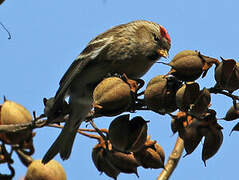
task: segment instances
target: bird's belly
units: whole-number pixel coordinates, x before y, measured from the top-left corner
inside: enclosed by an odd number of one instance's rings
[[[148,72],[148,71],[154,63],[155,62],[148,59],[144,58],[136,58],[138,59],[126,61],[118,64],[119,65],[116,65],[115,71],[120,74],[126,73],[125,74],[130,78],[139,78],[143,76],[144,74]]]
[[[113,64],[111,60],[107,62],[106,60],[104,64],[100,63],[89,66],[82,71],[82,72],[78,74],[71,86],[71,91],[78,91],[83,88],[85,87],[89,87],[89,85],[97,85],[102,79],[108,75],[121,74],[125,73],[129,78],[139,78],[143,76],[151,67],[154,63],[155,62],[148,59],[138,58],[134,60],[124,60],[114,61]]]

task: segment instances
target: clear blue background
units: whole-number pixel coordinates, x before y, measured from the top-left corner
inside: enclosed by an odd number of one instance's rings
[[[186,0],[175,1],[145,0],[81,0],[43,0],[39,1],[25,0],[7,0],[0,7],[0,19],[11,32],[13,38],[8,41],[6,32],[0,27],[0,96],[6,95],[8,99],[22,104],[31,111],[36,110],[39,116],[43,110],[42,98],[53,96],[57,90],[59,80],[74,59],[92,38],[112,26],[138,19],[144,19],[154,21],[166,27],[172,39],[172,47],[170,51],[170,59],[183,49],[200,50],[203,54],[219,58],[220,57],[238,59],[239,47],[238,48],[239,37],[238,8],[239,2],[230,0],[222,0],[214,1],[202,0],[198,1]],[[218,153],[208,161],[206,169],[201,159],[202,144],[189,156],[181,160],[171,179],[176,180],[221,180],[238,178],[238,160],[239,134],[235,133],[229,137],[229,133],[235,122],[219,122],[224,128],[224,141]],[[63,162],[57,157],[64,167],[69,180],[82,179],[86,180],[95,179],[111,179],[104,174],[100,176],[93,164],[91,158],[91,150],[97,141],[78,135],[75,141],[73,152],[69,160]],[[163,146],[167,158],[173,147],[176,136],[171,137],[170,120],[169,116],[161,116],[152,112],[138,112],[137,115],[143,115],[145,119],[150,120],[149,129],[149,134]],[[60,131],[53,128],[36,129],[37,135],[34,139],[36,151],[33,157],[37,159],[41,159]],[[231,105],[231,99],[218,95],[212,95],[212,108],[216,109],[219,117],[223,117],[226,111]],[[155,64],[148,74],[142,78],[147,81],[156,75],[168,73],[169,68],[161,64]],[[149,170],[138,168],[140,179],[156,179],[161,170]],[[204,80],[197,80],[201,83],[201,88],[213,86],[215,82],[213,76],[213,67]],[[24,176],[26,169],[14,155],[16,174],[15,179],[19,179]],[[111,118],[99,118],[94,121],[101,128],[108,127]],[[134,180],[139,179],[134,175],[120,174],[118,180]],[[7,172],[3,165],[0,172]],[[86,126],[85,122],[82,127]]]

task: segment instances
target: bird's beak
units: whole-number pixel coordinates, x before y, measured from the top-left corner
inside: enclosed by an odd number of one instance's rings
[[[168,58],[168,54],[169,56],[168,51],[169,50],[163,49],[158,49],[157,52],[159,55],[160,56],[166,58]]]

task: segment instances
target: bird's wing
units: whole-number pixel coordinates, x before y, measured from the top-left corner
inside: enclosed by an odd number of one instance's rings
[[[91,41],[87,46],[71,65],[61,79],[59,84],[60,86],[56,93],[55,98],[55,102],[52,108],[52,113],[54,113],[58,108],[58,107],[62,102],[62,101],[65,97],[67,91],[72,82],[79,73],[90,63],[94,63],[95,60],[96,62],[98,58],[97,57],[101,55],[109,44],[112,42],[113,37],[109,37],[111,38],[106,38],[99,40],[95,41]]]

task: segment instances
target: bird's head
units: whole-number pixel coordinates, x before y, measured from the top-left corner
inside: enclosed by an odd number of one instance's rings
[[[138,30],[138,34],[139,42],[141,42],[141,46],[142,46],[145,52],[146,56],[150,59],[154,61],[160,58],[161,57],[167,58],[168,57],[168,53],[171,46],[171,39],[166,29],[162,26],[158,24],[148,21],[144,21],[144,23]]]

